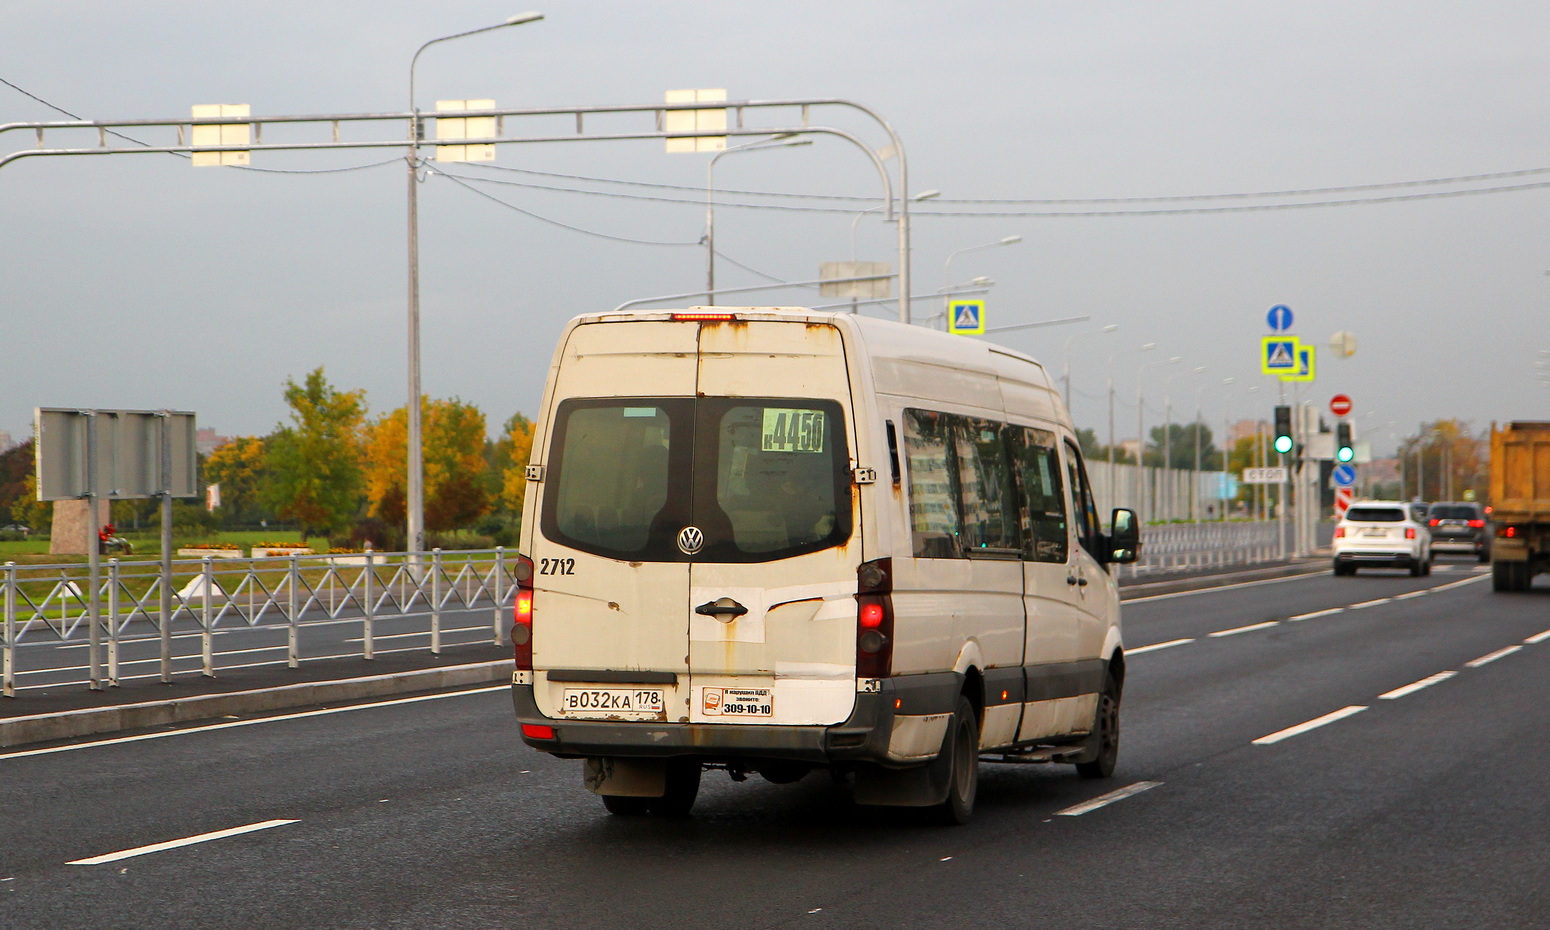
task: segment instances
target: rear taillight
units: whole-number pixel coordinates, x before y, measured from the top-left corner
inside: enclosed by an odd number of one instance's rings
[[[891,598],[892,584],[891,559],[885,558],[861,564],[858,569],[858,610],[856,652],[856,675],[862,678],[881,678],[890,676],[893,646],[894,620]]]
[[[1336,526],[1334,533],[1334,538],[1343,538],[1346,534],[1346,528],[1343,526]]]
[[[553,727],[548,725],[534,724],[521,724],[521,731],[523,736],[531,739],[544,740],[552,740],[557,738]]]
[[[1434,527],[1439,525],[1440,521],[1438,518],[1433,518],[1429,521],[1429,525]]]
[[[1415,539],[1417,534],[1415,527],[1405,527],[1405,539]]]
[[[1497,528],[1497,535],[1506,538],[1515,538],[1517,534],[1517,528],[1514,526],[1502,526]]]
[[[514,573],[517,586],[513,604],[513,621],[511,632],[516,670],[532,670],[532,628],[534,595],[533,584],[534,568],[532,560],[523,556],[518,556]]]
[[[1473,519],[1468,521],[1468,526],[1472,528],[1483,528],[1486,522],[1482,519]]]

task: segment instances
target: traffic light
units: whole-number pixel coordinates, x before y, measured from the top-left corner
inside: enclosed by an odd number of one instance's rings
[[[1341,463],[1347,463],[1352,461],[1354,457],[1354,450],[1352,440],[1352,432],[1350,423],[1342,421],[1336,424],[1335,460]]]
[[[1274,431],[1273,446],[1276,452],[1283,454],[1291,452],[1294,445],[1292,434],[1292,419],[1290,406],[1282,405],[1274,407]]]

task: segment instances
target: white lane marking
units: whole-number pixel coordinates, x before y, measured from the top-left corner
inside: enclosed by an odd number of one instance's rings
[[[156,739],[335,714],[508,690],[510,685],[503,684],[466,690],[403,698],[275,716],[166,731],[39,749],[0,754],[0,761],[49,754]]]
[[[1385,597],[1349,605],[1348,610],[1356,610],[1387,603],[1395,599],[1391,597]]]
[[[1336,607],[1290,617],[1290,621],[1299,621],[1333,615],[1343,612],[1346,608],[1344,607]]]
[[[1435,593],[1483,581],[1488,577],[1485,575],[1476,575],[1461,580],[1434,587],[1435,588],[1429,589]]]
[[[374,635],[373,642],[377,641],[415,637],[428,637],[432,634],[430,630],[425,630],[406,633]],[[490,625],[487,624],[475,627],[451,628],[443,628],[440,632],[444,635],[451,633],[470,632],[484,632],[490,629]],[[364,637],[341,640],[346,643],[364,643]]]
[[[1405,600],[1425,596],[1432,593],[1432,589],[1422,589],[1397,596],[1392,599],[1397,600]]]
[[[194,845],[299,822],[293,819],[276,819],[188,837],[73,861],[65,863],[69,865],[99,865],[139,856]]]
[[[1529,637],[1523,641],[1526,644],[1538,644],[1550,638],[1550,629]]]
[[[1135,648],[1127,651],[1126,655],[1136,655],[1148,652],[1160,650],[1194,642],[1195,640],[1191,638],[1187,638],[1163,642]]]
[[[1270,579],[1236,583],[1214,587],[1132,598],[1122,598],[1122,603],[1127,604],[1138,603],[1196,595],[1285,582],[1327,577],[1327,572],[1317,571],[1303,574]]]
[[[1265,736],[1252,741],[1254,745],[1270,745],[1340,720],[1368,709],[1366,706],[1353,705],[1309,721]]]
[[[1108,793],[1092,800],[1058,811],[1055,816],[1079,816],[1161,785],[1161,782],[1147,781],[1142,781]]]
[[[1454,677],[1459,673],[1450,670],[1438,673],[1412,683],[1379,695],[1379,699],[1392,700],[1400,698]]]
[[[216,664],[217,671],[228,671],[244,669],[274,667],[284,665],[286,661],[276,661],[231,665]],[[18,686],[17,691],[90,684],[86,678],[74,681],[52,682],[44,684]],[[426,646],[374,650],[376,655],[416,652],[425,652]],[[309,661],[332,659],[361,659],[360,653],[330,655],[304,656]],[[158,673],[141,675],[121,676],[119,681],[146,680],[159,677]],[[173,661],[199,661],[201,656],[176,656]],[[17,676],[42,674],[40,671],[17,671]],[[448,646],[484,645],[486,643],[453,643]],[[82,670],[74,667],[54,670],[78,672]],[[190,674],[198,668],[183,670]],[[160,660],[134,660],[138,662]]]
[[[1235,628],[1213,632],[1207,635],[1213,637],[1222,637],[1264,629],[1279,625],[1280,621],[1268,621]]]
[[[1501,658],[1514,653],[1522,649],[1522,645],[1512,645],[1465,663],[1466,667],[1473,668],[1477,668]]]

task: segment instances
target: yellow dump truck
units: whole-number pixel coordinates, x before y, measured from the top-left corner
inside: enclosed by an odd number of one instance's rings
[[[1497,591],[1524,591],[1530,587],[1535,574],[1550,571],[1550,421],[1514,421],[1499,430],[1493,422],[1491,441],[1490,486],[1494,532],[1491,553],[1493,588]]]

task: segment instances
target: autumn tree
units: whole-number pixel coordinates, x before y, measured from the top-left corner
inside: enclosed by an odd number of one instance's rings
[[[485,415],[475,406],[455,399],[441,400],[422,398],[422,456],[424,468],[425,528],[441,532],[468,527],[491,509],[491,502],[483,477],[485,469]],[[407,486],[407,408],[399,408],[380,417],[370,427],[366,450],[366,492],[372,515],[390,524],[402,524],[406,518]]]
[[[503,442],[508,444],[509,465],[504,470],[502,489],[502,502],[520,518],[524,508],[527,485],[525,470],[530,461],[534,432],[534,424],[519,412],[513,415],[505,424]]]
[[[266,465],[266,446],[264,438],[247,436],[238,438],[214,450],[205,461],[202,471],[205,483],[216,483],[220,485],[221,503],[220,510],[234,522],[252,522],[268,515],[262,503],[262,489]]]
[[[339,392],[327,380],[321,367],[308,374],[300,386],[287,377],[284,395],[291,412],[291,425],[280,424],[265,444],[264,467],[267,473],[261,498],[282,517],[299,522],[303,542],[312,531],[329,531],[343,526],[358,509],[363,484],[362,437],[365,412],[364,391]]]

